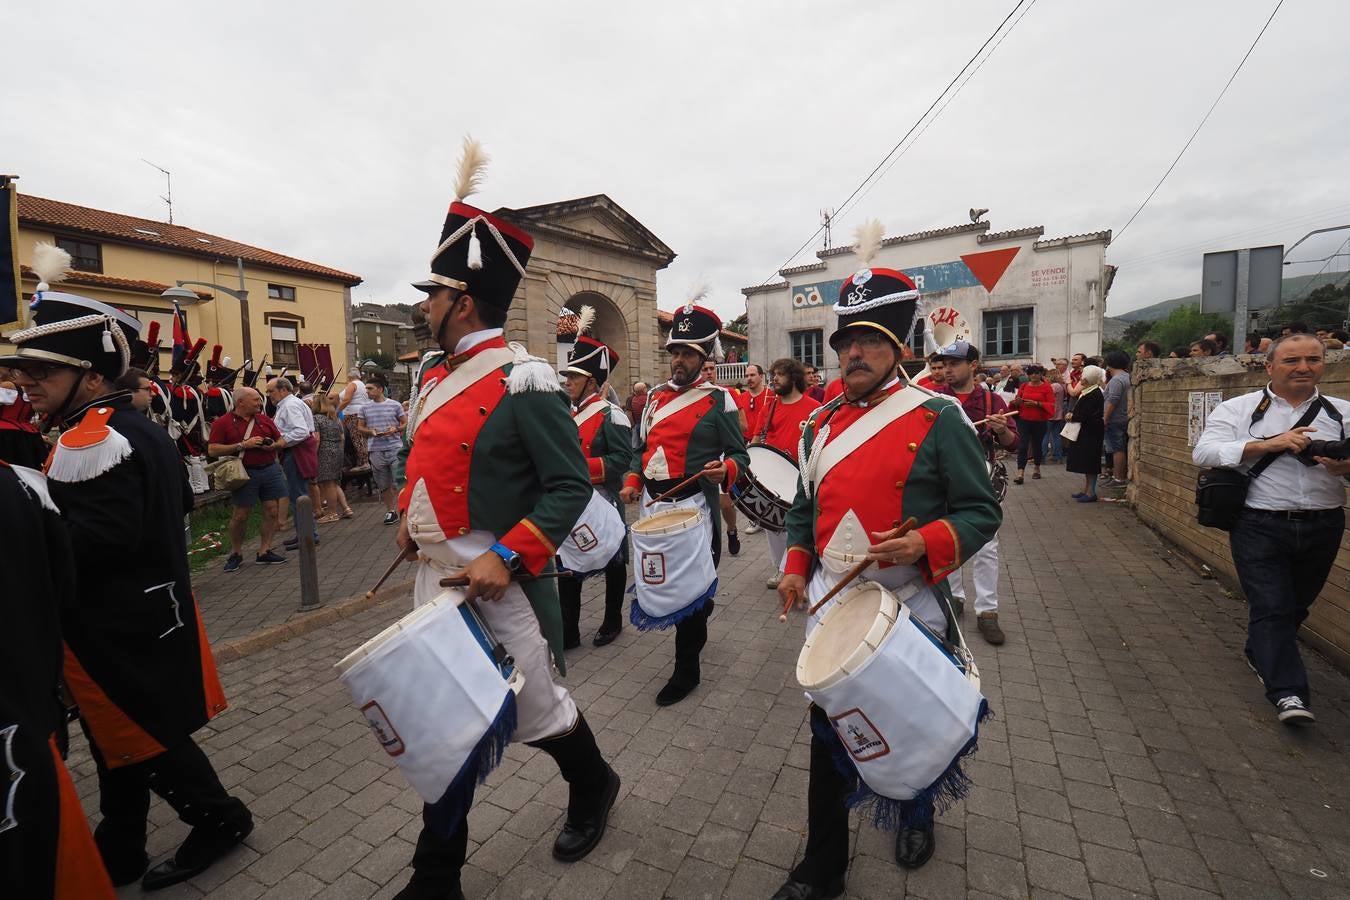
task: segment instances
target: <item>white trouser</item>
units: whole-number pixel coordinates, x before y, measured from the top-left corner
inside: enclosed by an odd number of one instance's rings
[[[778,532],[768,529],[763,529],[768,541],[770,556],[776,567],[776,571],[780,573],[784,571],[785,556],[787,545],[786,531]]]
[[[948,584],[954,597],[963,601],[965,597],[962,575],[966,568],[970,569],[974,583],[975,595],[975,609],[977,613],[996,612],[998,607],[998,536],[996,535],[970,559],[967,564],[948,576]]]
[[[515,666],[524,676],[524,685],[517,697],[517,729],[513,739],[518,742],[534,741],[563,734],[575,725],[579,712],[567,689],[555,682],[551,653],[529,601],[519,584],[513,583],[499,601],[478,600],[477,608],[483,620],[514,659]],[[486,550],[494,540],[487,532],[472,532],[468,536],[450,541],[419,545],[421,553],[414,589],[414,609],[442,592],[438,581],[449,572],[459,569]]]

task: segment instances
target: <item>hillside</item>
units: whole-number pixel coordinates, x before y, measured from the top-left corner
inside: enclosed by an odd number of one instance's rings
[[[1306,275],[1287,278],[1282,281],[1281,293],[1283,301],[1289,301],[1325,284],[1342,285],[1350,276],[1350,272],[1328,272],[1317,275]],[[1113,313],[1112,317],[1126,322],[1151,321],[1164,318],[1174,309],[1180,306],[1189,304],[1198,306],[1200,301],[1200,293],[1167,300],[1126,312]]]

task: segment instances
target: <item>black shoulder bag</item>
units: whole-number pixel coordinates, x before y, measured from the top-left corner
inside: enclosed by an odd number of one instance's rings
[[[1251,482],[1287,450],[1266,454],[1245,472],[1225,467],[1205,468],[1198,473],[1196,487],[1197,520],[1200,525],[1228,531],[1235,525],[1243,509]],[[1311,404],[1309,408],[1290,430],[1310,425],[1325,407],[1338,422],[1340,414],[1320,396],[1321,402]],[[1263,389],[1263,396],[1252,415],[1248,430],[1263,418],[1272,401],[1268,392]]]

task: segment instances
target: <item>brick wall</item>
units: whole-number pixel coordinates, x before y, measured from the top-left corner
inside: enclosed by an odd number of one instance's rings
[[[1188,435],[1189,394],[1194,391],[1221,391],[1225,400],[1260,388],[1268,382],[1263,366],[1247,357],[1212,360],[1170,360],[1142,362],[1135,368],[1130,421],[1130,457],[1131,485],[1127,494],[1140,518],[1187,553],[1210,567],[1223,580],[1236,590],[1237,582],[1226,532],[1197,525],[1195,518],[1194,490],[1198,467],[1192,463]],[[1342,669],[1350,672],[1350,538],[1343,537],[1341,551],[1324,588],[1304,626],[1303,639],[1328,655]],[[1328,351],[1328,366],[1320,386],[1323,393],[1350,399],[1350,351]]]

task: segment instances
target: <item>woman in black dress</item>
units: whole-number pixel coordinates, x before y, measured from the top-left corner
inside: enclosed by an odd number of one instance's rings
[[[1066,422],[1077,423],[1081,426],[1077,437],[1070,444],[1066,439],[1067,451],[1066,471],[1085,475],[1084,490],[1071,496],[1079,502],[1097,502],[1096,486],[1101,467],[1104,433],[1103,413],[1104,401],[1101,385],[1105,374],[1103,369],[1094,365],[1083,368],[1082,379],[1083,390],[1079,395],[1071,413],[1065,415]]]

